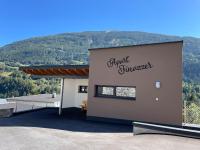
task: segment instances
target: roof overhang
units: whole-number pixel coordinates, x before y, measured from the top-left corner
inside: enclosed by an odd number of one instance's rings
[[[80,78],[88,78],[89,74],[89,65],[51,65],[47,66],[23,66],[18,69],[28,74],[30,74],[36,76],[56,77]]]

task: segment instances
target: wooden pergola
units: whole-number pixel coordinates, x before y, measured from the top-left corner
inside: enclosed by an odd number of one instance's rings
[[[59,115],[61,115],[62,111],[63,98],[64,90],[64,79],[67,78],[80,78],[87,79],[89,75],[89,65],[52,65],[46,66],[42,65],[44,66],[23,66],[18,69],[28,74],[30,74],[36,76],[54,77],[58,77],[62,78],[61,83],[61,97],[59,111]]]
[[[40,76],[59,76],[76,77],[88,77],[89,73],[89,65],[52,65],[50,66],[28,66],[20,67],[19,71],[20,70],[28,74]]]

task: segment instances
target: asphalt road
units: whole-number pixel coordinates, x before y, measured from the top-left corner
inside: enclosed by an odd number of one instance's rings
[[[38,111],[21,114],[16,115],[10,118],[0,118],[0,150],[68,150],[77,150],[75,149],[83,150],[87,149],[91,150],[95,149],[112,150],[112,149],[116,150],[120,149],[121,150],[133,149],[134,150],[200,150],[200,140],[196,139],[183,137],[166,135],[152,134],[132,136],[132,127],[130,126],[111,124],[94,122],[85,120],[85,115],[76,110],[65,110],[63,116],[58,116],[56,109],[44,109]]]

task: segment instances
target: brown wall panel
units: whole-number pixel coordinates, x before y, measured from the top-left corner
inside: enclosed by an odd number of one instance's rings
[[[152,45],[144,45],[128,47],[90,50],[89,94],[88,95],[88,110],[87,115],[92,116],[121,119],[134,120],[166,124],[181,125],[182,121],[182,42],[174,42],[172,43],[164,43]],[[108,85],[131,86],[136,86],[136,100],[129,100],[95,97],[95,85]],[[115,66],[108,68],[107,63],[110,58],[115,58],[120,61],[124,57],[128,56],[129,63],[123,63],[122,65],[132,66],[145,64],[149,62],[151,63],[152,67],[147,69],[132,71],[134,72],[128,72],[122,75],[118,73],[119,68]],[[155,89],[155,81],[161,81],[161,89]],[[159,101],[156,101],[156,97],[158,97]]]

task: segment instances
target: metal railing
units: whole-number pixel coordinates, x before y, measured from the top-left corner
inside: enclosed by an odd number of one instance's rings
[[[200,125],[200,102],[196,101],[183,101],[183,123],[188,124]]]

